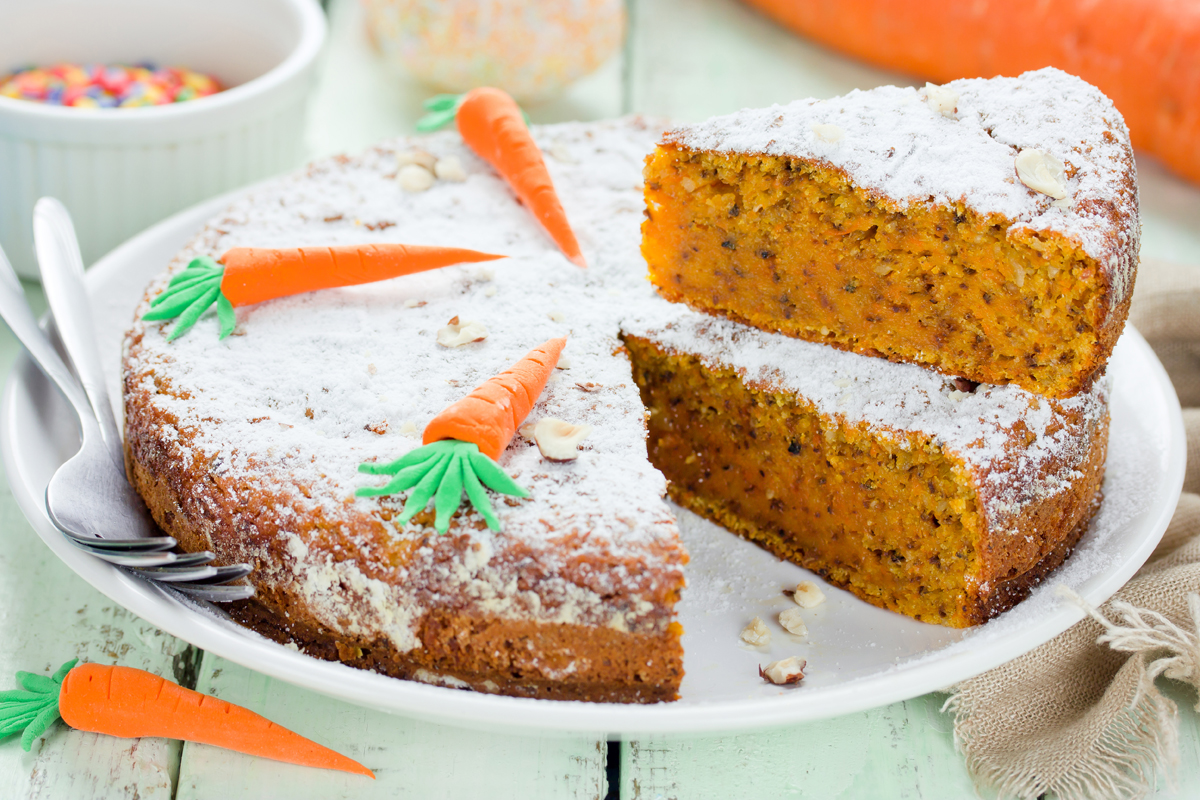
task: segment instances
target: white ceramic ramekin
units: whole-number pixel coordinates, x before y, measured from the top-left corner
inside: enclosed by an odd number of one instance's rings
[[[32,209],[37,198],[48,195],[61,199],[73,215],[85,262],[89,264],[123,240],[172,213],[214,195],[298,165],[304,157],[305,104],[326,30],[324,14],[313,0],[0,0],[0,74],[22,65],[45,65],[60,61],[113,63],[151,61],[164,65],[180,65],[216,75],[228,89],[205,98],[170,105],[127,109],[75,109],[0,97],[0,241],[20,274],[36,278],[31,231]]]

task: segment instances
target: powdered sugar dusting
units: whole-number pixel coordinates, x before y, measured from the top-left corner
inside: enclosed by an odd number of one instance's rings
[[[641,161],[661,132],[636,120],[610,124],[557,126],[537,134],[580,155],[579,163],[547,161],[592,268],[585,271],[566,260],[502,181],[452,133],[429,137],[422,145],[439,157],[457,156],[468,174],[465,183],[440,182],[419,196],[402,192],[391,178],[400,144],[378,147],[359,158],[327,160],[247,194],[211,225],[172,266],[175,272],[197,253],[218,256],[232,246],[279,247],[394,242],[451,245],[510,255],[506,260],[456,267],[364,286],[299,295],[238,309],[235,334],[219,342],[215,314],[204,317],[189,334],[167,344],[170,323],[134,323],[126,367],[135,391],[179,422],[163,439],[191,438],[179,457],[203,457],[220,479],[259,481],[287,499],[274,510],[281,531],[289,531],[289,515],[318,514],[352,536],[360,519],[400,505],[404,498],[354,498],[354,489],[387,481],[357,472],[363,461],[391,461],[420,445],[419,433],[435,414],[548,339],[566,335],[570,370],[555,371],[528,422],[550,417],[593,427],[574,462],[554,464],[518,435],[500,459],[501,466],[533,496],[529,501],[493,501],[505,532],[483,530],[476,513],[460,513],[448,536],[418,548],[403,567],[375,563],[352,575],[340,554],[289,533],[286,551],[295,563],[269,578],[290,584],[334,630],[347,630],[348,609],[359,608],[357,625],[384,632],[402,651],[417,645],[412,633],[430,593],[457,597],[492,615],[611,625],[629,630],[667,623],[642,596],[663,596],[679,580],[682,554],[662,475],[647,462],[643,410],[627,359],[613,355],[620,348],[616,319],[635,285],[650,296],[638,253]],[[437,344],[437,333],[454,317],[481,322],[489,331],[487,339],[448,349]],[[423,536],[430,531],[414,523],[393,535],[399,540]],[[159,293],[170,273],[151,285],[148,296]],[[156,393],[156,381],[169,380],[172,392]],[[446,548],[463,552],[448,560]]]
[[[1140,236],[1132,152],[1126,126],[1112,103],[1097,88],[1059,70],[1048,68],[1014,78],[964,79],[946,84],[937,91],[957,93],[957,112],[946,116],[926,101],[927,89],[884,87],[827,100],[800,100],[787,105],[742,111],[670,132],[666,139],[692,149],[790,156],[818,160],[844,170],[854,183],[902,206],[916,203],[961,204],[984,215],[997,214],[1013,222],[1008,231],[1054,231],[1078,242],[1084,252],[1100,264],[1110,284],[1110,310],[1119,307],[1131,292]],[[1032,190],[1017,180],[1014,161],[1020,150],[1038,147],[1066,164],[1068,205]],[[843,134],[835,138],[815,133],[835,125]]]
[[[697,355],[707,367],[734,369],[744,382],[794,394],[813,404],[818,412],[850,424],[865,423],[879,435],[908,447],[908,432],[920,432],[965,464],[982,484],[981,500],[991,526],[999,533],[1014,527],[1025,506],[1066,489],[1091,451],[1091,430],[1107,413],[1107,379],[1098,380],[1091,389],[1066,400],[1049,401],[1017,387],[980,385],[974,393],[959,392],[952,380],[916,366],[863,356],[761,330],[660,300],[640,316],[628,315],[622,324],[626,333],[651,340],[670,351]],[[1032,442],[1020,450],[1015,463],[1009,463],[1014,429],[1020,425],[1032,435]],[[1081,414],[1082,422],[1067,425],[1064,412]]]

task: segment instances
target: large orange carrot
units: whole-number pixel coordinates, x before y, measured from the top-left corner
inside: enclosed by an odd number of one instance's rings
[[[500,493],[524,497],[528,495],[495,463],[541,394],[566,344],[566,337],[550,340],[533,350],[511,367],[490,379],[436,416],[426,427],[423,434],[423,446],[388,464],[364,463],[359,468],[362,473],[394,475],[394,479],[382,487],[357,489],[357,496],[381,496],[414,488],[398,520],[403,525],[431,501],[435,499],[435,529],[444,534],[448,530],[450,518],[461,502],[463,492],[492,529],[500,531],[500,525],[487,498],[484,485]]]
[[[227,251],[218,262],[208,257],[195,258],[185,270],[174,277],[165,291],[152,301],[150,310],[142,319],[153,321],[180,318],[168,339],[173,340],[187,331],[212,304],[216,302],[221,324],[220,338],[225,338],[235,326],[233,307],[318,290],[373,282],[456,264],[494,260],[504,256],[457,248],[395,244],[276,249],[254,248],[234,248]]]
[[[17,676],[25,691],[0,692],[0,737],[23,731],[22,744],[25,750],[60,716],[72,728],[126,738],[154,736],[208,744],[284,762],[374,776],[372,771],[348,758],[296,734],[244,708],[179,686],[152,673],[135,668],[86,663],[78,666],[73,659],[49,677],[18,671]]]
[[[795,31],[868,62],[938,82],[971,77],[1011,76],[1052,65],[1094,84],[1112,100],[1128,125],[1133,144],[1163,160],[1169,167],[1193,181],[1200,181],[1200,4],[1189,0],[980,0],[931,3],[870,0],[744,0]]]
[[[434,99],[429,107],[438,111],[418,124],[418,130],[430,130],[448,121],[451,113],[465,143],[496,170],[509,184],[521,201],[569,259],[580,267],[586,267],[586,263],[552,182],[541,152],[529,132],[520,108],[507,93],[493,87],[479,87],[461,96],[441,96]],[[448,101],[453,105],[448,109],[444,107]]]

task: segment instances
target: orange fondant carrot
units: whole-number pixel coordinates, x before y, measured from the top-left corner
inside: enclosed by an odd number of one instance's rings
[[[59,716],[72,728],[126,738],[154,736],[208,744],[279,761],[373,776],[373,772],[356,762],[294,733],[242,707],[182,687],[149,672],[134,668],[70,661],[51,677],[22,672],[16,674],[25,691],[0,692],[0,736],[23,731],[22,743],[25,749]]]
[[[453,439],[475,443],[481,452],[494,460],[498,459],[542,392],[566,344],[566,337],[550,340],[533,350],[513,366],[490,379],[437,415],[425,428],[422,441],[426,444],[445,439]]]
[[[221,338],[227,336],[234,327],[233,307],[311,291],[373,282],[457,264],[500,259],[504,256],[457,248],[395,244],[275,249],[255,248],[234,248],[227,251],[218,262],[206,257],[195,258],[185,270],[174,277],[164,292],[154,299],[143,319],[153,321],[180,318],[169,337],[174,339],[186,332],[212,304],[216,302],[221,322]]]
[[[417,129],[428,130],[446,122],[452,113],[464,142],[499,173],[507,181],[521,201],[569,259],[580,267],[586,267],[586,263],[553,184],[541,152],[529,132],[520,108],[507,93],[493,87],[479,87],[459,97],[442,96],[434,99],[429,107],[439,110],[421,122]],[[446,102],[452,102],[452,109],[445,109]]]
[[[459,506],[464,492],[471,504],[493,530],[502,529],[484,490],[485,486],[503,494],[524,497],[528,494],[495,463],[542,392],[567,342],[565,337],[547,341],[508,369],[492,378],[436,416],[424,429],[423,445],[390,464],[364,463],[359,468],[362,473],[394,475],[393,480],[381,487],[365,487],[355,491],[358,496],[380,496],[413,489],[397,521],[404,525],[432,500],[436,503],[435,529],[444,534],[448,530],[450,518]]]

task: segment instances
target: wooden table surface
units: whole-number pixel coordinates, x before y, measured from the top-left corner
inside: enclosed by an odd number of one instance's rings
[[[264,677],[160,632],[94,591],[47,551],[25,520],[0,475],[0,688],[8,688],[15,670],[50,670],[74,656],[146,668],[251,709],[356,758],[376,770],[378,781],[290,766],[207,747],[157,739],[123,740],[55,727],[26,754],[13,739],[0,746],[0,798],[239,800],[330,798],[643,798],[960,798],[977,796],[953,744],[950,719],[939,712],[944,696],[930,695],[870,711],[788,728],[725,736],[645,738],[609,746],[603,737],[526,737],[445,727],[362,709]],[[555,101],[527,109],[535,122],[604,118],[634,112],[686,121],[805,96],[829,97],[857,88],[909,81],[847,60],[799,40],[731,0],[629,0],[630,26],[625,51]],[[333,0],[331,39],[309,117],[310,151],[314,156],[357,149],[385,137],[410,133],[429,89],[389,72],[366,45],[357,0]],[[1144,221],[1143,255],[1200,264],[1200,192],[1143,159],[1139,163]],[[1181,710],[1182,765],[1176,786],[1159,791],[1157,798],[1200,798],[1200,727],[1191,696],[1169,687]],[[0,376],[7,374],[20,349],[7,329],[0,327]],[[26,284],[39,312],[45,307],[38,287]]]

